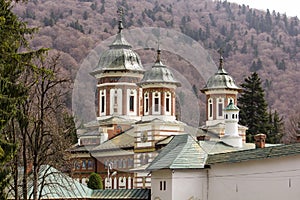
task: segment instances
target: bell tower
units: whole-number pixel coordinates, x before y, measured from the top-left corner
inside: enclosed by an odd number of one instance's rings
[[[127,42],[123,34],[123,25],[122,21],[123,13],[123,9],[118,9],[119,19],[118,32],[115,39],[111,45],[109,45],[109,49],[104,52],[101,56],[97,66],[91,74],[98,80],[97,88],[98,104],[97,120],[103,120],[113,116],[124,117],[130,119],[140,120],[140,104],[141,90],[137,84],[142,79],[144,71],[139,55],[134,51],[132,50],[132,46]]]
[[[223,52],[221,48],[220,52],[219,65],[217,72],[212,76],[208,80],[205,87],[200,91],[206,95],[206,123],[204,129],[214,132],[220,137],[224,136],[225,132],[225,125],[224,110],[227,105],[232,105],[237,106],[237,97],[238,93],[242,91],[242,89],[238,87],[235,83],[234,79],[228,74],[224,68],[224,60],[222,54]],[[247,128],[238,124],[238,130],[239,134],[243,139],[244,142]]]

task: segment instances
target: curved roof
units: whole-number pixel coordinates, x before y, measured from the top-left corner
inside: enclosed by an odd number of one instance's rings
[[[229,75],[228,74],[223,67],[223,57],[221,57],[220,60],[220,64],[217,72],[211,77],[208,80],[205,87],[201,90],[204,91],[205,91],[213,89],[228,89],[237,90],[241,90],[235,83],[234,79]]]
[[[161,50],[159,48],[157,51],[157,59],[156,61],[150,70],[146,71],[143,78],[139,84],[141,85],[157,83],[172,84],[179,86],[181,85],[175,78],[173,74],[168,67],[161,62],[160,58],[160,54]]]
[[[109,49],[104,52],[100,57],[99,61],[95,69],[91,74],[93,75],[109,71],[131,71],[143,73],[144,69],[142,65],[141,60],[139,56],[136,52],[132,50],[132,46],[127,42],[122,33],[122,21],[119,21],[119,31],[115,39],[109,47]]]

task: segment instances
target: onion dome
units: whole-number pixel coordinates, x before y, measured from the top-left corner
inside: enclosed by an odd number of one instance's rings
[[[109,47],[109,49],[104,52],[100,57],[98,64],[96,68],[91,74],[94,75],[100,73],[111,71],[128,71],[139,72],[143,73],[144,69],[142,65],[141,60],[139,56],[136,52],[132,50],[132,46],[127,42],[123,35],[122,31],[123,27],[122,20],[122,10],[118,10],[118,13],[120,13],[119,25],[118,28],[119,30],[117,35],[115,39]]]
[[[232,101],[231,99],[230,102],[224,110],[227,111],[239,111],[239,109]]]
[[[209,78],[206,85],[201,91],[205,91],[213,89],[228,89],[237,90],[241,90],[235,83],[234,79],[229,75],[228,74],[223,67],[223,58],[220,54],[220,62],[218,70],[213,76]]]
[[[159,48],[157,51],[157,59],[156,61],[150,70],[146,71],[143,78],[139,84],[140,85],[151,84],[155,83],[172,84],[178,86],[182,85],[174,78],[174,77],[173,73],[169,70],[167,66],[162,63],[160,59],[161,50]]]

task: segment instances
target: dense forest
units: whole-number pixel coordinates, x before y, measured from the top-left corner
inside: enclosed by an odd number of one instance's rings
[[[118,17],[116,12],[118,7],[123,7],[125,13],[124,17],[124,26],[128,29],[143,27],[158,27],[175,30],[188,36],[205,48],[216,64],[219,58],[218,51],[221,47],[224,51],[225,69],[233,76],[237,83],[241,84],[250,73],[256,71],[262,79],[269,109],[275,110],[286,119],[296,111],[300,111],[299,101],[300,69],[298,65],[300,58],[300,26],[298,17],[289,17],[285,14],[270,10],[263,11],[251,8],[246,5],[239,5],[225,1],[211,1],[167,0],[163,1],[147,0],[136,1],[132,0],[118,0],[114,1],[102,0],[29,0],[28,2],[15,6],[14,12],[31,26],[39,26],[39,31],[30,42],[34,48],[47,47],[60,53],[65,75],[74,79],[81,64],[91,51],[100,43],[116,33]],[[181,71],[192,86],[195,95],[199,97],[199,103],[201,112],[200,119],[204,120],[203,95],[199,94],[199,90],[204,87],[205,80],[196,76],[189,67],[177,67],[177,71]],[[188,64],[170,53],[166,53],[164,57],[167,65],[171,67]],[[142,60],[147,62],[154,61],[154,52],[150,54],[139,50]],[[71,95],[66,101],[71,109]],[[184,98],[183,94],[179,93],[179,97]],[[177,48],[181,48],[180,44]]]

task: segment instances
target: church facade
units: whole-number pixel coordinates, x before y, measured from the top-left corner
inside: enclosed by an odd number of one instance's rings
[[[91,172],[96,172],[102,177],[104,188],[112,189],[151,188],[151,175],[146,170],[149,165],[158,155],[158,151],[164,148],[175,136],[187,133],[186,124],[176,119],[176,88],[181,86],[172,72],[161,60],[161,49],[157,48],[157,57],[150,70],[145,70],[138,54],[132,50],[132,46],[127,42],[122,33],[123,26],[120,16],[118,31],[115,39],[105,52],[100,56],[98,64],[90,74],[97,80],[97,120],[86,124],[83,129],[78,130],[78,143],[70,149],[74,166],[72,172],[74,178],[85,184]],[[235,84],[233,78],[224,70],[222,57],[220,57],[220,63],[218,71],[208,81],[205,87],[201,90],[206,96],[206,104],[207,116],[206,125],[197,129],[201,137],[207,134],[216,138],[225,137],[225,107],[231,102],[232,106],[236,105],[238,93],[241,89]],[[245,143],[245,135],[246,127],[240,126],[236,122],[235,127],[238,138],[237,143]]]

